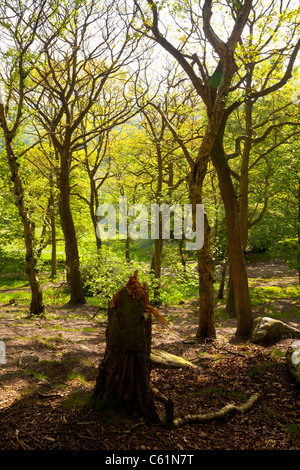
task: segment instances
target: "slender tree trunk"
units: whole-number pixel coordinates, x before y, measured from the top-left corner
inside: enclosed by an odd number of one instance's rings
[[[229,272],[228,287],[226,303],[226,307],[225,308],[226,312],[230,314],[231,316],[235,316],[235,304],[234,291],[233,280],[230,266],[230,262],[229,265]]]
[[[178,249],[179,247],[179,252],[181,263],[184,269],[184,273],[186,270],[186,260],[184,252],[184,236],[179,242]]]
[[[228,261],[227,254],[228,248],[226,247],[224,255],[224,258],[221,267],[221,277],[220,284],[218,292],[218,298],[221,299],[224,297],[224,292],[226,277],[226,273],[228,265]]]
[[[155,279],[154,296],[156,303],[160,303],[161,277],[161,255],[163,246],[162,229],[163,231],[162,222],[162,215],[160,210],[158,215],[159,219],[158,221],[159,225],[159,237],[156,239],[154,239],[154,246],[153,265],[154,277]],[[159,140],[156,143],[157,173],[157,178],[156,199],[159,205],[162,201],[163,175],[163,161],[161,149]]]
[[[249,203],[248,199],[249,187],[249,166],[251,147],[252,147],[251,138],[253,133],[252,128],[252,121],[253,103],[251,99],[247,98],[245,101],[245,134],[248,138],[245,141],[242,153],[242,158],[239,185],[239,216],[240,224],[241,242],[243,253],[246,250],[248,241],[249,222],[248,221]],[[235,314],[235,302],[234,287],[232,275],[232,271],[230,268],[228,292],[226,307],[227,312],[233,315]],[[251,93],[252,85],[253,64],[250,63],[246,79],[246,86],[247,94]]]
[[[160,292],[161,268],[161,255],[163,242],[161,236],[161,229],[160,231],[160,236],[159,238],[154,240],[154,277],[156,281],[155,287],[154,290],[154,298],[158,303],[159,301],[160,296]]]
[[[298,248],[297,255],[297,260],[298,270],[299,284],[300,282],[300,177],[299,175],[298,182],[298,243],[297,250]]]
[[[55,214],[56,213],[52,212],[51,217],[51,276],[52,278],[56,277],[57,273],[57,256],[56,235],[56,225]]]
[[[60,179],[59,183],[60,193],[60,202],[59,206],[60,210],[60,216],[62,229],[64,234],[66,255],[67,268],[69,272],[70,294],[70,298],[69,302],[74,305],[86,303],[80,271],[80,266],[79,253],[75,228],[70,203],[70,190],[69,167],[69,163],[68,152],[61,151],[60,154],[61,158],[60,167]]]
[[[207,219],[207,215],[205,213],[204,226],[204,245],[202,249],[198,251],[199,277],[199,288],[200,310],[198,330],[196,336],[203,339],[208,338],[215,338],[216,336],[215,324],[214,301],[213,274],[213,261],[210,242],[210,227]]]
[[[130,237],[131,236],[127,235],[125,243],[125,258],[127,263],[130,263]]]
[[[25,204],[23,186],[19,170],[19,164],[13,149],[12,141],[10,137],[4,112],[3,106],[0,102],[0,115],[4,132],[8,162],[10,169],[12,181],[14,185],[15,201],[17,207],[21,218],[24,230],[24,237],[26,252],[26,274],[27,274],[31,290],[30,316],[42,316],[44,313],[43,295],[38,277],[37,258],[35,251],[35,227],[28,214]]]
[[[57,274],[57,257],[56,234],[56,221],[55,208],[54,189],[53,174],[50,180],[50,215],[51,237],[51,278],[54,278]]]
[[[245,103],[245,135],[249,138],[245,141],[242,154],[242,158],[239,187],[239,206],[240,222],[241,238],[243,250],[246,250],[248,239],[248,229],[249,225],[248,220],[248,210],[249,174],[249,164],[251,148],[252,147],[251,138],[253,133],[252,128],[252,122],[253,102],[250,98],[246,98]],[[248,95],[251,91],[252,87],[252,80],[253,66],[251,63],[246,79],[246,88]]]
[[[237,328],[236,335],[240,337],[249,337],[252,330],[253,320],[246,267],[240,229],[240,224],[238,206],[236,195],[231,178],[231,172],[224,151],[222,141],[223,137],[221,132],[216,138],[212,153],[212,161],[217,171],[219,180],[220,191],[225,208],[227,229],[228,247],[233,286],[235,301],[235,308],[237,320]]]
[[[205,213],[204,222],[204,243],[202,248],[198,252],[199,287],[199,319],[198,328],[196,336],[201,339],[216,338],[215,323],[214,288],[213,285],[213,262],[210,241],[210,228],[206,214]],[[204,178],[206,173],[207,161],[203,159],[201,163],[198,163],[196,172],[192,172],[188,178],[190,203],[192,204],[195,218],[195,209],[197,204],[202,204],[202,189]]]
[[[94,174],[89,172],[90,184],[90,199],[89,204],[90,214],[94,230],[97,250],[101,250],[102,246],[102,241],[97,230],[97,226],[98,222],[97,220],[96,213],[98,205],[98,196],[95,179],[94,178]]]

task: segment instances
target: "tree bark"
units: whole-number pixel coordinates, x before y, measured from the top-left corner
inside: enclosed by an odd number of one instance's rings
[[[216,337],[215,322],[214,290],[213,285],[213,261],[210,243],[210,227],[205,213],[204,226],[204,247],[198,251],[199,279],[199,322],[196,336],[201,339],[214,338]]]
[[[90,172],[89,170],[88,173],[90,181],[90,193],[89,208],[95,235],[96,243],[97,250],[101,250],[102,246],[102,241],[97,230],[98,220],[97,222],[96,212],[99,204],[98,197],[98,193],[96,185],[95,178],[94,180],[95,175],[94,171]]]
[[[210,234],[210,228],[206,213],[204,219],[204,243],[202,248],[198,252],[199,287],[199,319],[198,328],[196,336],[201,339],[216,338],[215,321],[214,290],[213,283],[213,260],[211,251]],[[195,217],[195,206],[202,203],[202,192],[203,184],[206,172],[207,163],[208,159],[204,158],[200,158],[196,167],[196,173],[195,171],[190,174],[188,179],[189,191],[189,197],[193,208],[194,216]]]
[[[57,255],[56,232],[56,219],[55,208],[54,189],[53,176],[52,174],[50,181],[50,214],[51,236],[51,278],[52,278],[56,277],[57,273]]]
[[[15,198],[15,202],[21,218],[24,230],[24,237],[26,252],[26,274],[27,274],[31,290],[30,316],[43,316],[45,308],[44,308],[42,291],[38,277],[37,258],[35,251],[35,228],[34,224],[30,218],[24,200],[24,192],[23,185],[19,169],[19,164],[13,148],[12,141],[8,127],[3,105],[4,104],[0,103],[0,116],[4,133],[7,156],[9,167],[10,167],[11,177],[14,186]]]
[[[237,328],[236,335],[240,337],[249,337],[252,331],[253,317],[251,306],[247,273],[241,236],[238,204],[235,192],[231,178],[231,172],[224,151],[222,141],[222,135],[218,135],[213,148],[212,155],[212,161],[218,174],[220,191],[225,208],[227,229],[228,247],[235,302],[235,311],[237,319]]]
[[[235,316],[235,304],[234,293],[233,280],[230,266],[230,262],[229,265],[229,270],[228,289],[227,294],[226,305],[225,309],[227,313],[231,314],[231,316]]]
[[[221,265],[221,275],[220,284],[219,286],[217,298],[222,299],[224,296],[224,290],[225,286],[226,274],[228,266],[228,262],[227,255],[228,248],[226,247],[223,261]]]
[[[93,402],[97,408],[106,409],[122,410],[131,413],[136,413],[151,422],[157,422],[158,418],[155,407],[153,394],[150,385],[151,362],[150,358],[151,346],[151,329],[152,323],[151,312],[147,306],[149,297],[146,288],[141,286],[137,279],[137,273],[129,279],[126,286],[117,293],[109,303],[108,316],[108,322],[106,332],[106,349],[104,359],[100,365],[93,396]]]
[[[297,262],[298,276],[299,282],[300,284],[300,176],[298,179],[298,230],[297,228],[298,236],[298,242],[296,258]]]
[[[249,187],[249,164],[252,145],[253,127],[253,118],[252,120],[254,102],[250,98],[252,87],[252,79],[254,67],[253,62],[247,66],[246,87],[245,112],[245,135],[247,138],[244,143],[244,147],[242,153],[241,170],[239,184],[239,205],[240,221],[241,239],[244,251],[247,248],[249,225],[248,217],[249,207],[248,199]]]
[[[125,258],[127,263],[130,263],[130,237],[131,236],[127,235],[125,243]]]
[[[69,303],[74,305],[79,304],[84,304],[86,303],[81,276],[80,269],[79,251],[78,248],[76,232],[70,204],[70,190],[69,167],[69,162],[68,153],[63,150],[60,153],[60,177],[59,181],[60,195],[60,201],[59,205],[60,211],[61,226],[64,234],[65,242],[66,258],[67,268],[69,272],[70,296]]]

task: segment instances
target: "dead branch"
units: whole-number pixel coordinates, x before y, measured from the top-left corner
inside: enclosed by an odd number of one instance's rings
[[[222,419],[229,414],[234,411],[244,413],[250,410],[256,403],[259,400],[260,396],[257,392],[251,396],[247,402],[240,406],[237,406],[233,404],[229,404],[225,406],[219,411],[207,413],[202,415],[187,415],[181,418],[179,418],[173,421],[173,427],[178,427],[183,426],[187,424],[196,424],[210,421],[218,419]]]
[[[151,385],[151,390],[153,394],[153,395],[158,401],[162,402],[165,408],[166,412],[166,424],[169,425],[173,425],[174,421],[174,405],[173,401],[169,398],[166,398],[159,390],[155,388]]]
[[[212,346],[216,349],[219,350],[223,350],[228,353],[234,355],[242,357],[245,357],[245,355],[241,353],[234,351],[228,350],[227,348],[223,347],[219,347],[215,346],[212,342]]]
[[[174,419],[174,405],[173,401],[169,398],[165,397],[159,390],[155,388],[151,384],[151,390],[154,397],[164,405],[166,413],[166,424],[171,427],[176,428],[189,424],[197,424],[214,420],[223,419],[228,415],[233,412],[237,412],[244,413],[248,411],[253,408],[256,403],[260,398],[260,394],[256,393],[251,396],[247,402],[239,406],[233,404],[229,404],[220,409],[221,410],[204,414],[187,415],[180,418]]]

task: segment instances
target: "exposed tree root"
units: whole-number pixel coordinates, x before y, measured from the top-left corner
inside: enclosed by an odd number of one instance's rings
[[[152,390],[154,397],[164,404],[166,411],[166,424],[172,427],[177,428],[189,424],[196,424],[224,418],[226,416],[232,412],[237,412],[244,413],[250,410],[256,403],[260,399],[260,394],[256,393],[251,396],[247,402],[239,406],[232,404],[228,404],[218,411],[204,414],[187,415],[180,418],[174,419],[174,406],[173,402],[165,397],[156,389],[155,390],[152,386]]]
[[[151,385],[151,388],[154,398],[163,403],[165,407],[166,413],[166,424],[169,425],[173,426],[174,418],[174,405],[173,401],[169,398],[166,398],[159,390],[155,388]]]

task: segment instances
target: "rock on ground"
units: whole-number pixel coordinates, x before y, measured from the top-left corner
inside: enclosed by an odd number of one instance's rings
[[[254,323],[250,340],[251,343],[265,345],[270,345],[274,344],[279,341],[283,338],[300,338],[300,330],[296,328],[292,327],[281,321],[268,317],[259,317],[253,321]]]

